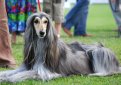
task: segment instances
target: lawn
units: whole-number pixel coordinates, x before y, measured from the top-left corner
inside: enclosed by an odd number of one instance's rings
[[[121,64],[121,38],[116,38],[117,34],[117,32],[113,30],[117,29],[116,28],[116,24],[113,17],[110,9],[109,6],[104,4],[105,5],[90,5],[89,16],[88,15],[87,29],[87,33],[91,34],[94,36],[92,37],[75,37],[69,38],[62,30],[62,35],[61,37],[64,41],[68,43],[73,41],[77,41],[82,42],[87,44],[91,44],[97,42],[102,42],[105,46],[109,48],[113,51],[114,51],[117,57]],[[51,80],[47,82],[32,80],[28,80],[18,83],[15,84],[16,85],[121,85],[121,75],[117,74],[119,75],[115,75],[106,77],[94,77],[75,75],[63,78],[59,78],[57,79]],[[17,43],[13,45],[12,46],[13,54],[16,60],[17,65],[18,67],[21,63],[23,58],[23,38],[22,36],[18,36],[17,39]],[[8,83],[1,83],[0,85],[14,85],[14,84]],[[4,70],[6,70],[5,68]]]

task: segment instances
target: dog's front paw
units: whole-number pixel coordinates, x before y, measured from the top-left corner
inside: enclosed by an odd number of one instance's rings
[[[0,77],[0,82],[6,81],[7,78],[5,77]]]
[[[9,73],[4,72],[0,72],[0,76],[1,78],[4,77],[8,77],[9,75]]]
[[[2,72],[0,72],[0,73],[0,78],[8,76],[4,73]]]
[[[22,81],[20,80],[22,79],[12,78],[14,77],[9,77],[7,80],[7,82],[9,82],[14,83]]]

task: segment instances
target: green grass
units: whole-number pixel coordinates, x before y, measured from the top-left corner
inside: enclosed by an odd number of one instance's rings
[[[87,33],[95,35],[92,37],[85,38],[83,37],[75,37],[69,38],[62,30],[62,35],[61,37],[64,41],[68,43],[70,42],[77,41],[85,43],[90,44],[97,42],[101,42],[107,47],[114,51],[116,55],[120,62],[121,64],[121,38],[116,38],[117,34],[117,32],[116,31],[112,31],[116,29],[116,25],[110,9],[108,5],[91,5],[90,7],[88,19],[87,28]],[[92,77],[76,75],[63,78],[58,78],[54,80],[51,80],[47,82],[38,81],[34,80],[28,80],[18,83],[14,84],[8,83],[1,83],[0,85],[120,85],[121,81],[121,75],[117,74],[119,75],[115,75],[106,77]],[[17,65],[19,66],[21,64],[23,57],[23,38],[19,36],[17,38],[17,44],[13,45],[12,46],[13,54],[16,60]]]

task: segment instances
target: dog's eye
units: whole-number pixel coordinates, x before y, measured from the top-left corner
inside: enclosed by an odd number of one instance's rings
[[[37,20],[35,20],[34,23],[36,23],[36,24],[40,22]]]
[[[48,23],[48,22],[47,20],[42,23],[46,24]]]

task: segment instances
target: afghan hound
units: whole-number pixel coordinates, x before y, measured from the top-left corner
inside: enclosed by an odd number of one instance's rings
[[[25,32],[25,36],[24,55],[24,59],[22,64],[18,69],[0,72],[0,82],[6,81],[11,82],[17,82],[22,81],[26,79],[40,79],[44,81],[46,80],[50,80],[55,78],[68,76],[71,75],[80,75],[99,76],[106,76],[118,73],[121,73],[121,68],[113,52],[102,45],[100,44],[88,45],[77,42],[69,43],[71,44],[66,44],[61,40],[58,38],[56,32],[54,28],[53,29],[52,21],[47,14],[46,14],[42,12],[40,13],[36,13],[30,16],[27,21],[27,27]]]

